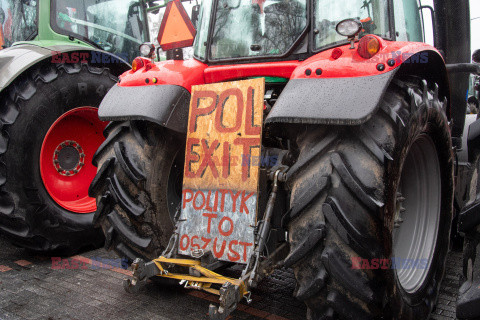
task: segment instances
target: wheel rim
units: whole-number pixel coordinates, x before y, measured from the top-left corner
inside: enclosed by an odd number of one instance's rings
[[[395,260],[395,273],[400,284],[405,291],[411,294],[416,292],[422,288],[432,264],[440,221],[441,203],[441,189],[440,166],[434,143],[430,137],[422,135],[412,145],[404,163],[396,197],[395,215],[393,242],[393,256]]]
[[[63,114],[52,124],[44,138],[40,155],[40,171],[45,188],[53,200],[60,206],[75,213],[89,213],[96,210],[96,204],[95,199],[88,196],[88,188],[97,171],[92,164],[92,158],[97,149],[104,140],[102,132],[107,123],[98,120],[97,109],[92,107],[78,107]]]

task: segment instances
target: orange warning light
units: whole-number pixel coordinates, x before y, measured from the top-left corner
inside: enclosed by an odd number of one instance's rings
[[[180,0],[174,0],[167,4],[157,39],[161,47],[164,51],[191,46],[193,43],[196,31],[194,26]]]

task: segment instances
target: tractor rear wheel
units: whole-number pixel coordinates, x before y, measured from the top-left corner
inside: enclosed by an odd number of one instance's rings
[[[145,121],[132,121],[128,122],[112,122],[105,130],[104,134],[107,138],[97,151],[92,162],[98,167],[97,174],[90,187],[89,194],[97,199],[98,208],[93,221],[101,225],[106,237],[105,246],[108,250],[112,249],[121,257],[131,262],[138,257],[151,260],[158,257],[166,247],[174,230],[174,218],[181,200],[184,153],[184,138],[160,126]]]
[[[444,272],[452,217],[453,189],[453,159],[449,129],[444,109],[446,102],[438,99],[438,87],[433,84],[428,88],[427,81],[397,81],[391,84],[377,113],[364,125],[352,127],[308,127],[297,139],[300,152],[297,161],[288,172],[287,182],[291,190],[291,206],[289,228],[290,253],[285,262],[286,266],[292,266],[297,279],[295,296],[307,303],[309,319],[392,319],[427,319],[434,306]]]
[[[85,246],[100,246],[104,240],[100,228],[94,228],[92,223],[93,213],[96,208],[95,199],[88,197],[88,187],[96,172],[91,162],[94,153],[103,140],[102,131],[106,124],[98,120],[97,107],[109,88],[115,84],[116,79],[106,68],[99,68],[84,64],[52,64],[48,62],[36,65],[17,79],[6,89],[0,93],[0,126],[2,130],[0,138],[0,232],[4,233],[14,244],[37,251],[62,251],[62,253],[72,253]]]

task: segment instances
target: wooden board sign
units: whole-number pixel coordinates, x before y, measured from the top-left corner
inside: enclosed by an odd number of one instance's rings
[[[190,105],[185,158],[181,214],[179,220],[179,253],[189,255],[198,256],[209,251],[219,260],[241,263],[246,263],[253,251],[254,243],[254,227],[256,223],[258,194],[259,162],[261,154],[261,143],[264,97],[264,78],[257,79],[193,86]]]

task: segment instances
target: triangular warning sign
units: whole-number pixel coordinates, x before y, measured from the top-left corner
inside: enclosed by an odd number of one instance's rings
[[[196,32],[195,28],[183,6],[179,0],[175,0],[168,3],[162,20],[157,40],[161,47],[164,51],[191,46],[193,43]]]

